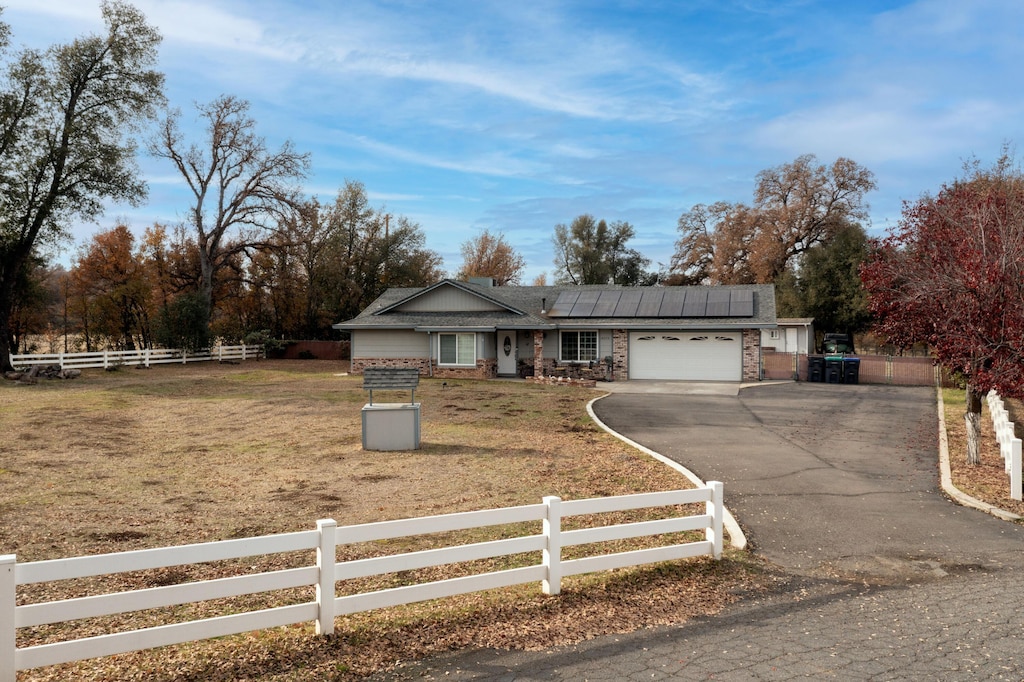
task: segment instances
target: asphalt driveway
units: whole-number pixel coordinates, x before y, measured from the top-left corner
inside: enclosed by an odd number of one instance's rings
[[[726,502],[744,530],[751,548],[792,572],[815,575],[931,572],[1016,559],[1024,548],[1024,528],[951,503],[940,492],[937,459],[937,416],[934,388],[782,382],[746,388],[734,396],[652,393],[615,393],[595,403],[594,411],[609,427],[689,468],[703,479],[725,481]]]
[[[936,404],[933,388],[783,383],[758,385],[741,390],[735,385],[625,385],[593,405],[598,418],[628,438],[680,462],[705,480],[723,480],[727,503],[745,531],[750,548],[781,566],[788,578],[769,595],[740,601],[717,616],[535,652],[475,650],[412,664],[373,679],[518,680],[611,680],[688,679],[1024,680],[1024,527],[954,504],[939,489]]]

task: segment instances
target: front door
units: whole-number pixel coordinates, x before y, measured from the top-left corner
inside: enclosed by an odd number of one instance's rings
[[[517,335],[515,331],[498,331],[497,336],[497,374],[502,375],[511,376],[517,374]]]

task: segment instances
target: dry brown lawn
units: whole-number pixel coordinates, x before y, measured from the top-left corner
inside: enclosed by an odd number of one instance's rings
[[[202,364],[113,371],[87,370],[79,380],[25,386],[0,381],[0,553],[16,553],[21,562],[313,529],[317,518],[334,518],[340,525],[533,503],[552,493],[570,499],[689,487],[685,478],[597,429],[583,408],[598,392],[588,389],[531,385],[527,383],[423,380],[415,396],[422,405],[422,450],[387,453],[361,450],[360,408],[367,399],[359,377],[337,376],[344,364],[324,361],[262,361],[236,365]],[[708,614],[772,579],[771,575],[746,554],[729,551],[722,562],[701,559],[566,579],[561,598],[545,597],[532,585],[339,618],[336,638],[316,638],[309,624],[28,671],[19,680],[354,679],[400,662],[464,647],[539,648]],[[167,584],[313,563],[309,553],[167,569],[20,589],[18,603]],[[311,599],[311,588],[18,631],[21,646]],[[339,585],[339,592],[360,591],[516,565],[528,559],[512,556],[467,567],[445,567]],[[348,559],[522,532],[521,527],[339,548],[339,558]],[[375,401],[405,401],[409,393],[375,393]],[[632,514],[581,523],[608,523],[649,516]]]
[[[956,389],[943,389],[947,435],[949,442],[950,465],[953,484],[965,493],[1007,511],[1024,516],[1024,502],[1011,499],[1009,495],[1009,476],[1004,467],[1004,461],[995,437],[987,402],[983,401],[981,428],[982,436],[980,465],[970,467],[966,463],[966,429],[964,415],[966,402],[964,392]],[[1017,436],[1021,438],[1023,429],[1020,421],[1024,420],[1024,404],[1017,400],[1007,400],[1007,406],[1017,429]]]

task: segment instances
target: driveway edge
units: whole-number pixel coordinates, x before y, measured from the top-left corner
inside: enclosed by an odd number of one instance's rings
[[[1023,518],[1019,515],[1006,511],[968,495],[955,487],[952,481],[949,459],[948,439],[944,414],[944,403],[941,386],[936,386],[938,415],[940,480],[943,491],[956,502],[964,506],[975,508],[1007,521],[1017,521]]]
[[[592,408],[593,404],[611,394],[607,393],[588,402],[586,408],[589,415],[595,423],[608,433],[629,445],[641,451],[682,474],[697,486],[707,485],[698,476],[679,463],[628,438],[612,429],[599,419]],[[729,536],[730,544],[733,548],[742,550],[746,548],[747,542],[746,538],[736,519],[727,508],[724,509],[723,522],[724,528]]]

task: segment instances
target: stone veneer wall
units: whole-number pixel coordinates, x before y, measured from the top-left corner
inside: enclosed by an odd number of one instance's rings
[[[760,334],[760,330],[754,329],[744,329],[742,334],[743,354],[742,381],[756,381],[760,380],[760,363],[761,359]]]

